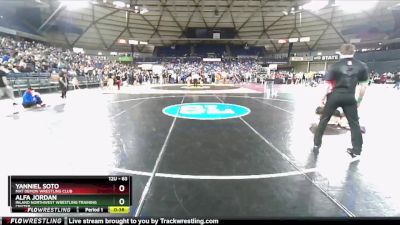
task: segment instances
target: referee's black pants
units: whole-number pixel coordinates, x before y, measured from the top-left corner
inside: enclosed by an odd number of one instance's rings
[[[327,101],[321,118],[318,126],[315,133],[314,138],[314,146],[321,146],[322,142],[322,137],[328,123],[335,110],[341,106],[347,119],[351,130],[351,139],[353,147],[353,153],[360,154],[362,150],[363,141],[359,123],[359,120],[357,106],[357,102],[355,98],[355,94],[354,93],[335,91],[327,95]]]

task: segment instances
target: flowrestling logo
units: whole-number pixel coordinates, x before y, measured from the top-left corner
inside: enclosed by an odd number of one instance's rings
[[[238,105],[233,104],[217,103],[186,103],[184,104],[180,104],[169,106],[163,109],[163,113],[169,116],[187,119],[204,120],[216,120],[229,119],[236,118],[248,115],[252,111],[246,107]]]

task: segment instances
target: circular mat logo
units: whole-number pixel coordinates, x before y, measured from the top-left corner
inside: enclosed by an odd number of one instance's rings
[[[229,119],[236,118],[248,115],[252,111],[246,107],[238,105],[233,104],[217,103],[186,103],[184,104],[180,104],[169,106],[163,109],[163,113],[169,116],[187,119],[204,120],[216,120]]]

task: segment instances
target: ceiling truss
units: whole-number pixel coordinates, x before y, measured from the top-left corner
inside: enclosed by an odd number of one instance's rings
[[[149,8],[149,13],[145,14],[138,13],[128,8],[116,8],[111,5],[102,4],[103,0],[91,5],[89,10],[75,11],[67,11],[54,4],[57,0],[44,0],[49,2],[49,17],[41,27],[45,27],[54,20],[66,18],[72,15],[75,25],[81,28],[83,32],[76,36],[64,32],[60,36],[69,48],[85,42],[85,36],[91,37],[97,36],[98,46],[111,50],[120,45],[117,41],[121,38],[147,41],[153,45],[167,46],[182,43],[196,43],[196,40],[184,38],[188,27],[201,27],[215,29],[225,27],[233,27],[236,31],[236,37],[230,40],[219,40],[223,43],[246,44],[261,46],[269,45],[274,52],[280,52],[289,46],[285,44],[278,44],[277,39],[284,39],[295,35],[299,37],[306,36],[312,36],[311,42],[295,45],[305,51],[312,51],[321,48],[321,40],[324,44],[333,46],[348,42],[349,38],[344,36],[341,32],[347,25],[355,21],[347,20],[337,25],[335,18],[342,18],[341,13],[334,7],[329,7],[317,13],[305,10],[301,12],[302,22],[298,27],[298,14],[283,15],[282,11],[286,10],[308,1],[309,0],[251,0],[247,1],[237,0],[190,0],[186,1],[176,0],[124,0],[127,4]],[[365,19],[376,25],[384,24],[376,19],[385,16],[366,13]],[[147,46],[137,46],[138,51],[143,51]],[[398,4],[400,0],[393,0],[391,4]],[[375,10],[380,13],[385,10]],[[217,9],[219,14],[214,14]]]

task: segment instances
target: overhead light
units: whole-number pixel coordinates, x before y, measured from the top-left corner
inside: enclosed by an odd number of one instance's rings
[[[400,6],[400,3],[397,3],[396,5],[388,7],[387,9],[390,10],[399,10]]]
[[[84,53],[84,49],[82,48],[80,48],[74,47],[73,50],[74,53]]]
[[[313,11],[318,11],[322,9],[327,6],[329,2],[326,0],[313,0],[307,3],[302,6],[304,10]]]
[[[287,16],[288,14],[288,12],[286,11],[282,11],[283,14]]]
[[[144,8],[140,10],[140,14],[144,14],[150,11],[146,8]]]
[[[343,11],[347,13],[358,13],[363,11],[367,11],[372,9],[377,5],[378,1],[379,0],[374,0],[362,1],[362,4],[360,1],[352,0],[336,0],[335,2],[335,6],[337,6]]]
[[[103,3],[107,3],[107,0],[103,0]]]
[[[120,39],[119,38],[118,43],[122,44],[126,44],[127,42],[128,41],[124,39]]]
[[[380,45],[382,45],[382,42],[377,43]]]
[[[340,54],[340,51],[336,51],[335,54]]]
[[[289,38],[289,43],[293,43],[298,42],[299,38]]]
[[[283,44],[287,43],[287,39],[279,39],[278,42],[279,44]]]
[[[110,55],[115,56],[119,54],[116,52],[110,52]]]
[[[62,0],[64,1],[61,1],[61,5],[66,7],[69,10],[77,10],[89,7],[89,1],[85,0],[81,1],[66,0]]]
[[[361,39],[350,39],[350,43],[360,43],[361,41]]]
[[[149,43],[145,41],[140,41],[139,44],[142,45],[147,45]]]
[[[310,41],[310,37],[300,37],[300,42],[309,42]]]
[[[320,56],[321,54],[322,56],[322,52],[321,52],[316,53]]]
[[[130,40],[127,42],[131,45],[138,45],[139,42],[136,40]]]
[[[118,8],[123,8],[127,5],[122,1],[113,1],[113,5]]]
[[[98,52],[98,55],[102,55],[102,52]]]

